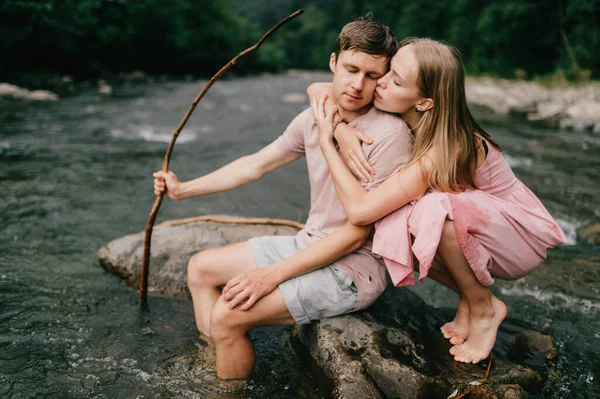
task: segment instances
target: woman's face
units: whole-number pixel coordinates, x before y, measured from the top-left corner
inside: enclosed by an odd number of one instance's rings
[[[375,92],[374,99],[374,105],[379,109],[387,112],[405,114],[415,110],[415,105],[425,98],[420,95],[417,85],[418,69],[418,63],[411,45],[408,45],[401,48],[392,59],[390,65],[390,71],[384,76],[377,81],[378,85]]]

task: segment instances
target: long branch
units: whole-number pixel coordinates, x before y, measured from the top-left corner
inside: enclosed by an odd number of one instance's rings
[[[284,24],[303,13],[302,8],[282,20],[265,33],[257,43],[241,52],[219,70],[208,82],[194,100],[190,107],[174,132],[162,164],[162,171],[167,172],[172,151],[176,140],[179,134],[185,125],[201,99],[218,78],[222,75],[242,57],[258,49],[263,43],[270,36]],[[142,264],[142,273],[140,283],[140,304],[144,306],[147,302],[147,291],[149,271],[149,266],[151,239],[153,227],[155,220],[163,198],[163,194],[159,194],[156,198],[149,216],[145,231],[144,250]]]

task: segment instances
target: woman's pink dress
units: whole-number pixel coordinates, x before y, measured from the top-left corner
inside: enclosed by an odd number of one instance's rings
[[[377,222],[373,244],[373,252],[383,257],[395,286],[414,285],[413,252],[419,262],[420,281],[427,275],[437,250],[446,218],[452,220],[458,241],[469,264],[482,285],[489,286],[494,282],[493,277],[509,280],[522,278],[545,259],[547,249],[565,243],[565,235],[537,197],[516,177],[500,151],[488,143],[488,153],[483,164],[475,171],[480,189],[454,194],[439,192],[430,192],[418,200],[406,205]]]

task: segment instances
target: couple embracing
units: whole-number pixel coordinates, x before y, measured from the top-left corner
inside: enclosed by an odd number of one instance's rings
[[[420,281],[427,275],[459,294],[456,318],[441,327],[441,332],[451,343],[450,355],[458,362],[476,363],[488,357],[494,345],[498,328],[507,313],[507,306],[490,292],[494,277],[511,280],[521,278],[544,260],[548,248],[564,243],[564,234],[535,195],[516,178],[497,144],[473,118],[466,103],[463,64],[457,49],[435,40],[410,38],[398,43],[388,27],[367,16],[346,24],[339,33],[336,51],[330,55],[329,65],[334,77],[332,83],[314,83],[308,90],[312,106],[298,115],[280,137],[260,151],[238,159],[209,174],[187,182],[180,182],[172,171],[154,173],[154,194],[164,193],[175,200],[231,190],[261,178],[264,174],[304,156],[309,170],[311,209],[304,228],[295,236],[258,237],[242,243],[201,251],[189,260],[187,281],[192,298],[197,329],[216,349],[217,373],[220,378],[246,378],[254,371],[255,353],[247,332],[257,326],[302,324],[367,308],[379,297],[390,281],[398,287],[415,283],[414,272],[418,272]]]

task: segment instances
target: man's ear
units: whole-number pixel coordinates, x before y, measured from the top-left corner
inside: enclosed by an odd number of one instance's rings
[[[419,110],[419,112],[424,112],[429,110],[433,108],[434,106],[434,101],[430,98],[427,98],[423,99],[417,103],[417,107]]]
[[[329,64],[331,72],[335,73],[335,68],[337,60],[336,55],[335,53],[331,53],[330,58]]]

